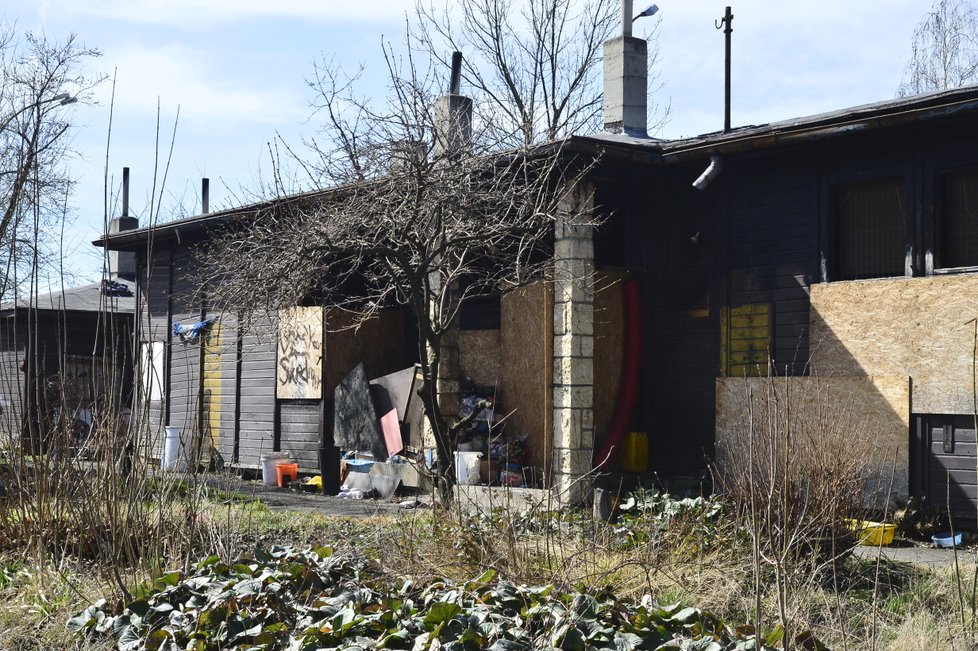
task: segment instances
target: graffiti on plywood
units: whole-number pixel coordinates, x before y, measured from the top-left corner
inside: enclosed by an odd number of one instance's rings
[[[280,399],[320,399],[322,395],[323,371],[323,313],[320,307],[295,307],[280,311],[279,317],[277,359],[276,397]]]

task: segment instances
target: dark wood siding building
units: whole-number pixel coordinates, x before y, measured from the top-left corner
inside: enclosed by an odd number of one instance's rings
[[[928,491],[949,453],[933,456],[935,423],[953,422],[973,411],[968,320],[978,317],[978,154],[978,88],[965,88],[677,141],[606,134],[566,139],[563,151],[599,157],[590,179],[595,207],[607,220],[593,235],[594,264],[600,278],[630,278],[641,282],[641,387],[630,427],[650,434],[650,468],[662,477],[702,475],[711,463],[730,416],[730,381],[755,381],[775,375],[858,389],[852,397],[857,409],[878,416],[872,436],[895,460],[900,494]],[[106,237],[104,245],[138,252],[140,268],[140,341],[165,346],[165,391],[154,408],[160,422],[209,430],[218,450],[238,463],[255,464],[263,450],[287,448],[311,465],[326,408],[322,400],[284,400],[275,398],[275,322],[240,329],[233,315],[210,315],[193,296],[191,244],[210,228],[254,214],[251,207],[165,224],[156,231],[152,256],[145,253],[150,231]],[[360,340],[326,337],[326,391],[360,359],[371,360],[374,377],[410,365],[405,324],[394,319]],[[593,400],[614,403],[601,389],[617,382],[618,370],[594,356]],[[198,322],[217,316],[198,344],[173,334],[173,324]],[[388,342],[384,355],[362,342]],[[595,424],[595,446],[606,433]]]
[[[91,427],[94,417],[128,410],[132,404],[133,370],[132,354],[133,308],[133,282],[118,279],[110,283],[100,283],[41,294],[0,306],[0,436],[20,438],[29,451],[45,450],[55,418],[79,418]]]

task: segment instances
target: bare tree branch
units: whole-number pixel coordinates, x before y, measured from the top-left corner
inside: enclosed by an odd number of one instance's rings
[[[474,0],[456,5],[429,0],[417,0],[411,35],[418,47],[447,68],[447,58],[453,50],[463,51],[469,63],[462,76],[472,88],[476,104],[486,113],[479,118],[499,127],[494,136],[512,146],[548,141],[576,133],[597,131],[600,127],[601,103],[600,69],[603,42],[614,35],[619,24],[620,4],[617,0]],[[658,53],[654,41],[657,28],[650,34],[650,93],[658,89],[655,65]],[[667,118],[668,108],[649,103],[654,115],[649,132],[655,131]]]
[[[916,28],[913,36],[911,57],[906,67],[903,80],[898,90],[898,96],[905,96],[960,87],[978,81],[978,8],[972,0],[937,0]]]
[[[37,236],[37,230],[60,224],[66,219],[65,201],[72,184],[63,164],[69,152],[68,136],[70,129],[66,105],[88,100],[90,91],[101,79],[88,79],[78,72],[82,60],[99,54],[82,46],[71,36],[59,43],[27,33],[19,34],[9,27],[0,24],[0,261],[7,271],[0,280],[0,296],[6,297],[16,285],[16,278],[33,276],[27,270],[38,266],[48,257],[57,258],[56,238],[49,242]],[[22,265],[25,274],[13,273]]]
[[[327,189],[296,195],[282,194],[230,229],[211,238],[199,253],[205,264],[209,299],[243,312],[265,312],[302,304],[314,304],[351,313],[350,327],[356,327],[388,307],[410,310],[418,325],[418,355],[423,377],[421,396],[436,440],[441,484],[450,488],[454,475],[451,457],[460,423],[449,422],[442,414],[435,388],[445,335],[455,324],[461,307],[472,298],[500,294],[546,277],[552,267],[554,229],[560,219],[575,211],[570,195],[594,161],[574,158],[557,146],[501,150],[501,143],[484,132],[451,149],[436,146],[436,137],[447,125],[437,123],[430,75],[419,75],[411,62],[403,67],[387,52],[393,95],[383,112],[359,98],[330,71],[316,88],[327,119],[325,134],[305,164],[320,178],[344,182]],[[592,214],[574,214],[577,225],[594,225]]]

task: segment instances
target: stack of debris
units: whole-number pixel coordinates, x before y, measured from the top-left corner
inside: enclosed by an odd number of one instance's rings
[[[367,496],[375,494],[388,499],[402,486],[420,488],[420,477],[417,471],[409,462],[419,459],[423,412],[417,392],[420,380],[419,369],[415,366],[368,381],[365,366],[361,363],[340,382],[334,393],[334,440],[336,445],[346,452],[345,471],[341,471],[344,496]]]
[[[334,398],[334,441],[345,453],[342,473],[343,497],[357,497],[377,494],[387,499],[401,487],[424,488],[417,464],[434,467],[433,450],[423,440],[423,410],[418,392],[421,382],[420,370],[416,365],[369,381],[362,362],[336,386]],[[477,384],[466,377],[461,384],[459,394],[461,416],[472,418],[459,436],[456,460],[460,483],[512,486],[533,486],[539,483],[539,474],[525,466],[528,434],[508,435],[504,432],[505,419],[496,418],[502,409],[497,387]]]

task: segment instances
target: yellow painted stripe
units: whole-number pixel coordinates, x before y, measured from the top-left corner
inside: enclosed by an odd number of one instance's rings
[[[222,399],[221,378],[222,372],[221,353],[223,338],[222,325],[218,323],[213,325],[211,329],[204,338],[204,371],[203,384],[205,391],[209,390],[209,397],[207,405],[207,424],[212,443],[216,446],[220,435],[220,430]]]

